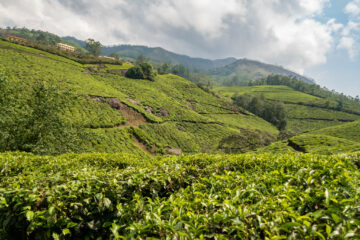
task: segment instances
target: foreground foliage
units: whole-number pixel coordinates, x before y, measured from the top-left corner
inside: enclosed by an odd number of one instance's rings
[[[67,102],[72,96],[67,92],[61,93],[55,88],[46,86],[44,83],[38,83],[32,87],[29,95],[22,94],[19,85],[11,83],[7,75],[0,69],[0,151],[20,151],[31,152],[39,154],[58,154],[76,151],[81,148],[81,142],[86,139],[87,135],[79,126],[63,121],[60,115],[62,108],[67,107]]]
[[[131,155],[120,154],[114,155],[97,154],[67,155],[56,157],[49,157],[18,153],[0,154],[0,172],[2,180],[0,187],[0,239],[129,239],[133,238],[172,239],[286,239],[355,239],[360,236],[360,211],[359,206],[360,176],[359,172],[360,154],[325,156],[304,154],[222,155],[201,155],[178,157],[166,157],[150,161],[146,159],[141,160]]]

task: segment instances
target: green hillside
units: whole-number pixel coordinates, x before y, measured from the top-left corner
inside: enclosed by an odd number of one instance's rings
[[[0,240],[37,239],[41,240],[92,239],[275,239],[360,239],[360,100],[328,91],[317,85],[281,76],[272,76],[252,81],[253,86],[219,87],[212,89],[172,74],[158,74],[148,62],[132,64],[122,61],[60,52],[45,44],[24,46],[0,39]]]
[[[54,46],[58,43],[64,43],[75,47],[76,50],[86,53],[88,51],[82,46],[72,41],[68,41],[54,34],[47,32],[46,32],[39,30],[30,30],[26,28],[15,28],[1,29],[0,27],[0,36],[5,37],[9,35],[24,38],[30,41],[41,44]]]
[[[268,76],[273,74],[294,77],[306,83],[313,84],[314,80],[308,78],[296,73],[283,68],[283,67],[267,64],[257,61],[245,59],[240,59],[225,66],[209,70],[209,74],[211,74],[217,81],[219,85],[233,86],[246,85],[250,82],[256,79],[266,78]]]
[[[227,101],[205,91],[189,81],[174,75],[158,75],[154,81],[130,79],[123,76],[118,70],[130,68],[132,65],[112,65],[108,64],[96,65],[84,65],[69,59],[31,48],[6,42],[0,40],[0,53],[1,65],[14,83],[18,84],[26,96],[28,90],[38,83],[44,83],[61,91],[70,91],[76,98],[70,101],[70,106],[63,109],[62,116],[65,121],[79,124],[92,133],[92,139],[84,143],[86,151],[130,152],[142,155],[171,152],[183,152],[187,153],[224,151],[219,144],[230,136],[249,134],[244,129],[253,131],[260,136],[263,134],[274,139],[279,132],[271,124],[233,105]],[[247,149],[246,143],[242,148]]]
[[[307,133],[292,137],[286,140],[281,141],[273,143],[268,146],[261,148],[255,150],[260,153],[265,152],[277,153],[300,152],[308,153],[325,154],[343,153],[350,152],[355,152],[360,150],[360,124],[359,120],[354,122],[346,123],[313,131],[311,133]]]
[[[254,96],[263,96],[267,101],[274,102],[280,102],[284,103],[288,116],[288,124],[287,129],[298,133],[313,131],[323,128],[337,125],[358,120],[360,119],[360,113],[357,112],[360,107],[359,103],[354,110],[354,105],[344,105],[342,109],[336,110],[338,103],[335,99],[327,98],[323,98],[311,95],[298,91],[286,86],[266,85],[262,85],[260,86],[228,87],[216,87],[215,91],[221,95],[229,99],[236,94],[240,95],[247,94]]]

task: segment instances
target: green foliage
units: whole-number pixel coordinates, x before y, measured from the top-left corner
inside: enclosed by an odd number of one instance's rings
[[[63,121],[60,116],[61,109],[66,106],[66,97],[70,96],[65,93],[61,94],[53,87],[48,87],[43,84],[34,85],[30,96],[25,102],[21,101],[16,89],[17,85],[11,86],[4,73],[0,73],[0,95],[2,99],[0,106],[0,136],[1,134],[0,147],[1,151],[17,150],[42,154],[57,154],[75,151],[81,149],[81,139],[86,137],[77,126]]]
[[[95,56],[99,56],[102,50],[102,45],[99,41],[95,41],[94,39],[89,38],[86,42],[86,47],[85,47],[89,52],[90,53]]]
[[[136,79],[146,79],[154,82],[156,74],[151,65],[151,64],[144,62],[142,63],[140,63],[140,64],[133,67],[129,68],[126,74],[126,77]]]
[[[32,30],[25,28],[17,28],[15,27],[11,29],[2,29],[4,33],[4,37],[6,37],[6,35],[12,35],[27,39],[28,40],[39,44],[46,45],[51,45],[53,46],[57,44],[55,43],[63,42],[67,44],[74,45],[69,42],[63,40],[58,36],[48,32],[46,32],[39,30]],[[78,46],[73,46],[78,48],[80,47]]]
[[[149,59],[143,55],[142,54],[140,55],[136,58],[136,62],[135,60],[136,65],[141,65],[141,64],[149,62]]]
[[[37,55],[53,58],[57,57],[54,55],[60,56],[67,59],[83,64],[104,64],[108,63],[113,64],[122,65],[123,61],[121,60],[114,60],[106,58],[101,58],[89,55],[80,50],[76,50],[75,52],[62,51],[55,46],[49,45],[40,44],[35,42],[26,42],[19,44],[7,43],[5,39],[1,39],[0,44],[1,48],[8,48],[15,49],[21,52],[29,52],[34,53]],[[62,61],[65,59],[61,59]]]
[[[144,239],[148,238],[165,239],[314,239],[356,239],[360,234],[359,207],[360,201],[360,172],[355,164],[359,161],[360,153],[329,156],[302,154],[295,154],[201,155],[178,157],[165,157],[150,161],[127,154],[98,154],[66,155],[55,157],[42,157],[20,153],[7,153],[0,155],[1,180],[0,185],[0,238],[5,239],[57,239]]]
[[[129,78],[138,79],[144,79],[145,77],[141,67],[139,66],[135,66],[130,68],[129,68],[125,76]]]
[[[117,60],[121,59],[120,58],[119,54],[115,52],[112,53],[107,56],[115,58]]]
[[[247,94],[253,97],[259,97],[264,96],[267,102],[272,104],[278,102],[278,101],[283,102],[288,116],[287,123],[287,129],[299,134],[300,133],[308,132],[327,127],[338,125],[344,122],[356,120],[360,119],[360,115],[356,113],[351,113],[350,107],[345,107],[340,111],[335,110],[338,103],[332,99],[325,99],[307,94],[293,89],[287,86],[269,85],[262,85],[258,86],[232,87],[216,87],[215,90],[218,94],[228,98],[235,97],[233,96]]]
[[[340,153],[360,151],[360,143],[345,139],[325,135],[321,135],[316,133],[314,134],[301,134],[303,135],[293,137],[289,139],[289,145],[298,151],[303,152],[311,153],[326,154]]]
[[[221,140],[219,145],[219,149],[220,149],[226,153],[242,153],[264,146],[268,145],[272,142],[274,141],[274,137],[272,135],[263,133],[263,132],[244,129],[242,129],[240,134],[233,134]]]
[[[251,112],[269,122],[273,124],[280,130],[285,130],[287,123],[287,114],[283,103],[279,102],[266,102],[264,96],[256,97],[258,96],[253,97],[247,94],[242,95],[236,95],[232,97],[234,104],[243,108]]]
[[[341,110],[347,110],[347,112],[360,114],[360,105],[357,99],[350,96],[347,96],[341,93],[338,93],[334,91],[330,91],[325,88],[321,88],[319,85],[306,83],[295,78],[285,76],[277,75],[271,75],[266,78],[250,82],[249,85],[283,85],[288,86],[298,91],[329,100],[325,103],[325,107],[330,108],[329,101],[335,101],[336,105],[331,107],[332,109],[340,111]]]
[[[343,124],[336,126],[321,129],[314,132],[314,134],[318,134],[331,136],[345,139],[353,141],[358,142],[360,143],[360,121],[355,122]]]
[[[11,85],[18,84],[20,91],[15,91],[22,95],[16,99],[27,99],[31,97],[33,87],[40,81],[62,93],[71,89],[72,94],[76,96],[65,100],[66,106],[61,107],[60,117],[63,122],[80,126],[92,134],[89,139],[85,141],[83,149],[77,148],[76,152],[90,151],[113,152],[133,152],[140,155],[144,154],[142,146],[137,146],[132,135],[128,131],[129,127],[139,128],[149,137],[149,141],[160,149],[180,149],[185,153],[210,152],[217,152],[219,143],[222,139],[234,134],[241,134],[241,129],[246,128],[268,132],[275,136],[279,133],[272,125],[262,119],[252,115],[248,115],[243,109],[236,107],[229,102],[214,95],[204,87],[200,88],[195,84],[175,75],[167,74],[156,76],[156,81],[135,81],[118,74],[113,73],[112,70],[123,70],[131,68],[131,64],[118,65],[106,64],[102,66],[96,65],[84,65],[66,58],[32,48],[6,42],[0,41],[0,57],[7,71],[12,78]],[[109,103],[100,99],[115,99],[120,105],[112,108]],[[97,67],[98,71],[90,72],[88,67]],[[22,105],[26,106],[28,104],[22,101]],[[137,120],[143,118],[142,122]]]
[[[140,68],[141,68],[145,79],[147,79],[151,81],[154,81],[155,79],[156,74],[151,64],[145,62],[140,64],[139,63]]]

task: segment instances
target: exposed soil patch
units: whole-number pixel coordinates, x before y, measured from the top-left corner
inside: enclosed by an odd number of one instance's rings
[[[145,145],[139,141],[136,137],[134,137],[132,138],[135,145],[145,152],[151,154]]]
[[[161,110],[160,108],[159,115],[163,117],[168,117],[169,115],[168,111],[166,109],[162,108]]]
[[[140,105],[138,104],[140,103],[135,100],[130,98],[126,98],[126,100],[135,105]]]
[[[112,108],[117,110],[121,116],[125,117],[127,120],[125,124],[116,127],[123,127],[132,126],[136,127],[143,124],[147,123],[147,122],[143,115],[140,113],[129,107],[116,98],[105,97],[97,96],[92,96],[88,95],[92,100],[102,102],[107,104]]]
[[[153,108],[149,106],[146,106],[145,109],[145,111],[149,112],[147,113],[153,114],[154,112]]]
[[[175,148],[171,149],[169,148],[168,150],[167,148],[165,153],[168,155],[177,155],[179,156],[183,154],[181,153],[183,153],[181,149],[173,149]]]

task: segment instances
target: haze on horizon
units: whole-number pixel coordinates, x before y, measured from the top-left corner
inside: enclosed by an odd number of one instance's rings
[[[94,38],[106,45],[121,44],[143,45],[156,47],[158,46],[174,52],[191,56],[215,59],[227,57],[248,58],[282,66],[315,79],[321,85],[353,96],[360,95],[360,54],[360,0],[226,0],[222,1],[200,0],[193,1],[157,0],[142,1],[138,0],[110,0],[106,1],[84,0],[75,1],[69,0],[1,0],[0,5],[0,27],[14,26],[47,31],[63,36],[73,36],[80,39]]]

